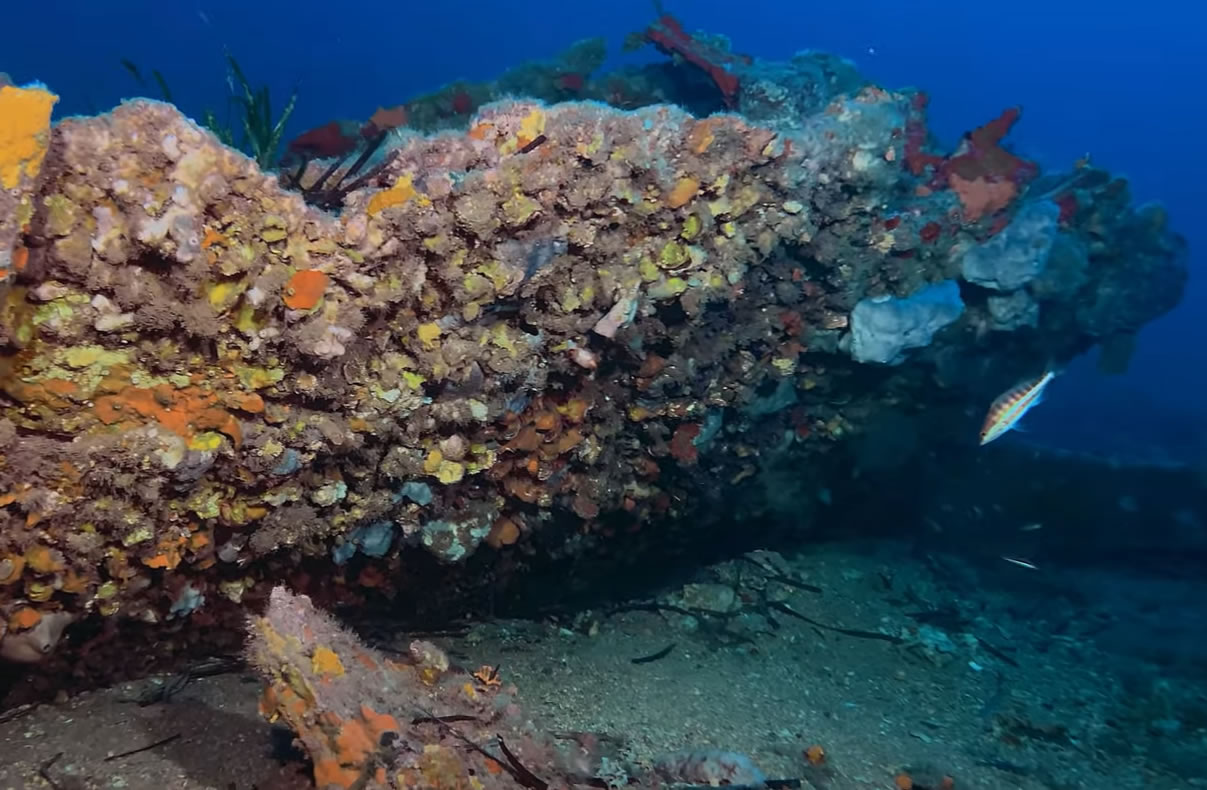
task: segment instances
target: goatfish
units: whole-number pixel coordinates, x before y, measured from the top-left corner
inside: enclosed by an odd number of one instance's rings
[[[980,446],[988,444],[1016,427],[1023,416],[1032,408],[1041,402],[1044,390],[1057,374],[1049,369],[1039,378],[1019,384],[1003,393],[991,404],[980,432]]]

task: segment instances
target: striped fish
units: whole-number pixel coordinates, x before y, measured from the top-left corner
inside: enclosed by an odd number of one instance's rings
[[[1024,382],[1003,393],[991,404],[980,432],[980,442],[982,446],[1000,437],[1015,427],[1023,416],[1032,408],[1040,403],[1045,389],[1055,376],[1055,372],[1049,370],[1035,380]]]

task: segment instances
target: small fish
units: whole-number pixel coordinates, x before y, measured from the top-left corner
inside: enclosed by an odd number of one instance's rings
[[[1049,370],[1038,379],[1020,384],[1003,393],[991,404],[980,432],[980,442],[982,446],[1000,437],[1017,426],[1020,419],[1032,408],[1041,402],[1043,392],[1056,375],[1054,371]]]
[[[1043,528],[1043,524],[1038,522],[1025,525],[1019,528],[1019,531],[1024,532],[1038,531]]]
[[[1015,558],[1003,555],[1001,559],[1011,564],[1030,570],[1038,570],[1038,566],[1027,560],[1019,558]]]

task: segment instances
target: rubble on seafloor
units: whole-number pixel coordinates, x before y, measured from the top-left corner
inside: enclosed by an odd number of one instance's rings
[[[1126,181],[1088,166],[1048,176],[1000,144],[1019,114],[1009,110],[947,154],[933,152],[919,95],[889,92],[847,75],[813,104],[777,103],[817,62],[803,55],[787,63],[743,62],[734,113],[695,117],[668,103],[623,110],[600,103],[504,100],[478,107],[463,129],[401,136],[334,214],[320,210],[168,105],[138,99],[101,116],[48,121],[54,98],[44,87],[0,87],[0,265],[0,611],[0,656],[27,663],[47,655],[67,628],[72,646],[44,664],[47,684],[87,683],[145,669],[160,654],[237,644],[238,623],[281,582],[337,605],[402,594],[427,602],[499,586],[550,559],[610,550],[614,538],[679,535],[689,542],[811,515],[799,492],[889,412],[929,413],[946,437],[972,437],[985,402],[1019,377],[1101,342],[1128,336],[1178,302],[1185,277],[1183,244],[1158,206],[1132,207]],[[718,46],[664,26],[651,40],[705,74]],[[156,635],[129,660],[137,628]]]

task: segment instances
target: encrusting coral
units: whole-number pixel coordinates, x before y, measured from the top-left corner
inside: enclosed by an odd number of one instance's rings
[[[1182,245],[1158,209],[1132,210],[1124,182],[1091,168],[1055,180],[1012,170],[1010,195],[971,203],[960,181],[934,185],[930,169],[970,180],[999,178],[1009,113],[948,158],[929,155],[916,99],[869,85],[832,96],[819,110],[785,120],[756,104],[811,60],[743,64],[735,100],[763,124],[732,113],[699,118],[666,104],[625,111],[597,103],[508,100],[479,107],[462,131],[403,135],[328,214],[164,103],[133,100],[100,117],[65,119],[46,131],[52,96],[39,88],[0,88],[0,98],[21,111],[0,113],[0,261],[14,270],[0,288],[0,605],[75,620],[112,617],[153,624],[233,610],[289,577],[348,576],[343,595],[362,587],[393,595],[408,551],[453,566],[486,545],[518,556],[579,552],[657,520],[666,531],[748,507],[765,473],[826,464],[830,449],[891,403],[946,410],[963,427],[967,403],[1046,360],[1066,358],[1101,339],[1129,334],[1177,302],[1185,277]],[[1060,206],[1038,274],[1008,293],[960,280],[964,256],[1007,228],[1017,212],[1037,201]],[[910,306],[932,291],[945,294],[943,321],[928,320],[913,342],[895,345],[872,320],[882,302]]]

